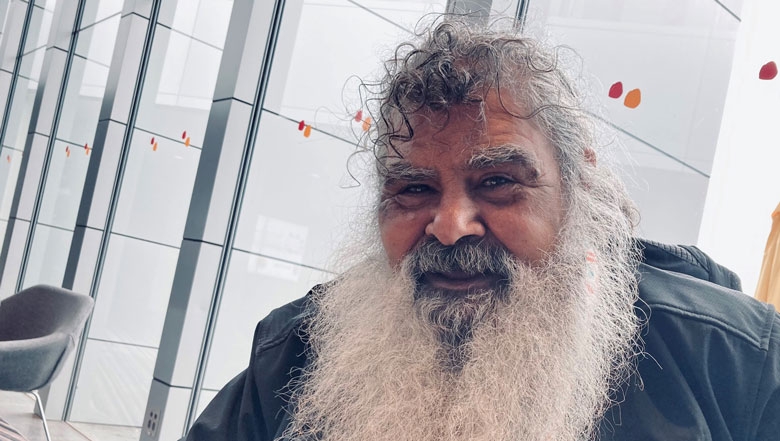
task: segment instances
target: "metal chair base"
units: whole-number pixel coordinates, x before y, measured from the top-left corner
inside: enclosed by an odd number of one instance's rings
[[[41,399],[37,391],[33,391],[32,393],[36,399],[36,403],[40,412],[44,428],[46,439],[47,441],[51,441],[50,434],[44,410]]]

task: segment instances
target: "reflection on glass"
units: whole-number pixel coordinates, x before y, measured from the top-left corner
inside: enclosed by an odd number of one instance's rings
[[[24,53],[26,54],[36,49],[46,46],[51,29],[54,11],[56,4],[56,0],[46,0],[44,1],[35,1],[33,11],[31,17],[30,25],[25,43]]]
[[[30,121],[31,114],[45,52],[45,48],[41,48],[22,57],[19,75],[14,92],[13,99],[5,131],[2,135],[4,146],[11,147],[23,152]]]
[[[85,360],[82,370],[72,416],[76,420],[137,426],[142,424],[146,399],[152,380],[153,358],[149,358],[159,345],[180,246],[222,54],[232,2],[182,2],[163,2],[164,9],[175,4],[174,23],[186,23],[185,18],[194,13],[196,17],[190,30],[172,30],[161,24],[157,25],[136,119],[117,202],[109,247],[103,268],[90,330],[90,339],[110,341],[113,349],[110,356],[130,366],[138,367],[139,372],[123,379],[125,368],[112,369],[105,362]],[[131,404],[113,403],[116,387],[131,389]],[[110,372],[97,379],[89,375],[102,367]],[[208,8],[217,6],[220,13],[211,13]],[[214,35],[221,36],[221,41],[209,41]]]
[[[56,4],[56,0],[48,0],[44,2],[37,2],[33,10],[30,24],[28,28],[24,53],[19,61],[19,72],[5,126],[0,128],[0,136],[4,161],[0,163],[0,191],[0,218],[4,223],[0,243],[5,237],[5,222],[7,222],[16,185],[22,153],[24,151],[33,103],[38,86],[45,50],[45,45],[51,29],[53,9]]]
[[[46,281],[56,281],[55,285],[61,284],[70,246],[70,239],[74,229],[90,158],[88,146],[93,146],[95,134],[109,70],[109,66],[119,25],[120,15],[116,14],[80,32],[65,91],[65,96],[58,123],[56,137],[51,154],[38,217],[39,225],[55,226],[69,232],[67,241],[48,242],[54,238],[51,234],[39,238],[37,227],[34,236],[34,245],[31,249],[25,273],[25,286]],[[44,260],[49,263],[32,272],[30,265]],[[64,247],[64,251],[52,252],[58,247]],[[95,7],[94,2],[87,2]]]
[[[115,15],[121,12],[123,3],[123,0],[87,0],[85,4],[80,25],[80,28],[83,29],[107,18]],[[106,41],[106,43],[113,43],[113,39]]]
[[[136,124],[137,128],[182,143],[188,138],[191,146],[202,146],[222,52],[220,48],[208,45],[178,32],[173,32],[163,27],[158,27],[152,51],[152,61],[148,70]]]

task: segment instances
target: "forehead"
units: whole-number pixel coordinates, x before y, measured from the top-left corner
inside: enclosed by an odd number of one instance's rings
[[[480,105],[461,105],[452,107],[447,114],[443,113],[423,112],[413,115],[409,121],[413,131],[413,139],[396,144],[397,152],[390,154],[384,164],[389,165],[410,164],[415,166],[435,168],[460,168],[479,165],[480,160],[488,162],[496,156],[503,156],[507,163],[513,160],[548,169],[558,167],[554,148],[532,120],[518,117],[528,113],[518,106],[505,111],[505,104],[498,101],[495,96],[490,96]]]

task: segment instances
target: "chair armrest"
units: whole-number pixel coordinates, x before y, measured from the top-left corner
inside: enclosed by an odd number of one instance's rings
[[[32,391],[40,388],[48,384],[59,369],[59,365],[63,360],[67,350],[73,343],[69,335],[60,332],[41,337],[32,339],[5,341],[0,341],[0,389],[14,391]]]

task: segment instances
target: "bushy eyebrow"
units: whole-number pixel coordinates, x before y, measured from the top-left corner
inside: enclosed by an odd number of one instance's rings
[[[417,181],[434,179],[439,175],[435,170],[417,167],[413,166],[407,162],[402,161],[398,161],[383,165],[380,171],[383,183],[402,181]]]
[[[524,169],[534,178],[540,177],[540,165],[537,159],[531,154],[519,147],[514,145],[500,145],[485,148],[480,150],[470,158],[466,165],[466,169],[484,169],[495,168],[506,165],[518,166]]]

